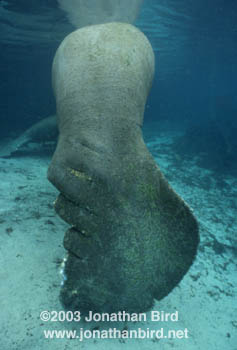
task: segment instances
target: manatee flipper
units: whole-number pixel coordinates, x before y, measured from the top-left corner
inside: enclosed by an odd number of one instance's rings
[[[0,149],[0,157],[4,158],[5,157],[10,157],[13,153],[17,152],[20,148],[26,144],[31,141],[36,142],[43,142],[51,140],[56,140],[58,132],[56,119],[55,115],[44,118],[29,128],[25,132],[15,139],[7,142],[7,144],[3,145]]]
[[[65,280],[60,293],[62,304],[71,310],[76,309],[86,314],[90,309],[95,312],[116,312],[123,309],[129,312],[143,312],[152,307],[154,300],[163,298],[178,284],[190,267],[195,257],[199,240],[198,227],[197,222],[191,210],[169,185],[145,145],[141,129],[143,121],[144,108],[154,75],[154,55],[149,40],[136,28],[126,23],[109,23],[100,25],[85,27],[74,32],[64,39],[55,56],[53,66],[53,86],[56,99],[59,130],[58,144],[48,171],[48,178],[60,192],[54,206],[59,216],[72,226],[65,234],[64,245],[68,253],[64,270]]]

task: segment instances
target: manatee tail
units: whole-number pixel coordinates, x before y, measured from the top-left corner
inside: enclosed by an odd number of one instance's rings
[[[21,147],[30,141],[39,142],[43,142],[47,141],[56,140],[58,132],[57,128],[56,117],[54,114],[41,120],[32,126],[24,132],[18,137],[14,140],[9,140],[6,144],[0,145],[0,158],[5,158],[9,157],[14,153],[18,151]]]
[[[9,140],[5,145],[1,145],[0,148],[0,158],[5,158],[9,157],[15,152],[22,146],[28,142],[29,142],[31,138],[27,131],[21,135],[17,138],[13,140]]]

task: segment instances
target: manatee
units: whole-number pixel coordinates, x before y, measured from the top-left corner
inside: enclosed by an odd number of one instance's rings
[[[152,84],[154,73],[154,54],[151,46],[145,35],[132,25],[116,22],[85,27],[77,30],[65,38],[57,50],[53,63],[52,72],[53,89],[56,99],[59,134],[57,146],[48,170],[48,179],[60,192],[55,202],[55,209],[59,216],[70,225],[64,237],[64,247],[68,251],[63,272],[65,280],[60,291],[60,299],[65,308],[72,310],[79,310],[84,314],[90,310],[94,312],[116,312],[123,309],[129,312],[144,312],[152,307],[155,299],[159,300],[167,296],[185,275],[194,260],[199,242],[198,224],[191,210],[170,186],[144,143],[141,127],[143,123],[144,107]]]
[[[57,127],[56,116],[52,115],[41,120],[33,125],[19,136],[16,139],[8,141],[7,143],[0,148],[0,157],[4,158],[12,156],[16,152],[23,146],[30,142],[44,142],[54,140],[56,141],[58,132]]]

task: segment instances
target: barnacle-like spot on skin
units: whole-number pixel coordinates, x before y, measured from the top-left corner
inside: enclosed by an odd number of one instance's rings
[[[85,172],[81,172],[77,170],[70,168],[69,167],[69,172],[73,175],[83,180],[92,181],[92,178],[84,173]]]

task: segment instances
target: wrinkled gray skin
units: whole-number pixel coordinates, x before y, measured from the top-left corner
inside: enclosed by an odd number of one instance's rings
[[[154,73],[154,57],[152,49],[146,37],[136,28],[128,24],[112,23],[82,28],[72,33],[63,41],[56,54],[53,65],[53,86],[56,98],[59,133],[58,144],[48,171],[48,177],[61,193],[55,203],[56,212],[72,226],[65,234],[64,245],[68,252],[65,270],[66,280],[61,290],[61,299],[66,308],[79,310],[83,313],[92,310],[96,312],[115,312],[123,309],[129,312],[142,312],[151,308],[155,298],[160,299],[166,296],[180,281],[194,260],[199,239],[197,222],[189,208],[173,190],[166,181],[144,143],[141,129],[145,104],[151,85]]]

